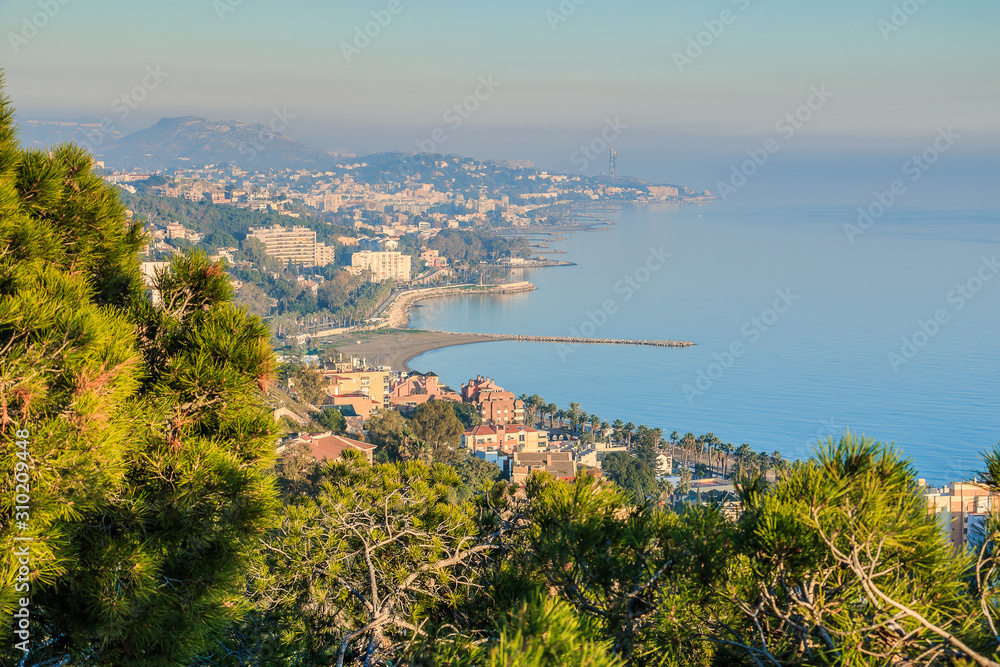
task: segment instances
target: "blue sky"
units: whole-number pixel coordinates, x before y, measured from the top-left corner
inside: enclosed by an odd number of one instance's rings
[[[415,141],[446,125],[443,113],[475,92],[479,77],[492,77],[501,85],[457,128],[451,128],[440,150],[477,156],[533,159],[546,168],[572,170],[569,155],[600,133],[606,118],[618,117],[629,126],[619,139],[619,165],[647,178],[662,177],[706,187],[725,174],[729,163],[774,134],[776,122],[806,102],[814,85],[834,93],[782,147],[785,165],[820,154],[833,162],[854,156],[870,165],[900,163],[908,151],[921,149],[940,127],[954,126],[964,137],[954,154],[986,162],[1000,154],[1000,49],[996,42],[1000,5],[993,0],[854,0],[798,2],[787,0],[713,0],[709,2],[565,0],[507,1],[399,0],[400,11],[349,63],[341,49],[390,1],[175,0],[167,4],[123,0],[9,0],[0,7],[0,62],[21,117],[112,116],[112,102],[142,83],[147,65],[169,73],[121,125],[138,130],[163,116],[190,115],[267,122],[276,106],[297,116],[286,133],[316,147],[361,150],[413,150]],[[10,41],[47,2],[60,8],[32,38],[14,47]],[[706,47],[680,69],[675,60],[699,34]],[[911,9],[898,29],[888,33],[895,7]]]

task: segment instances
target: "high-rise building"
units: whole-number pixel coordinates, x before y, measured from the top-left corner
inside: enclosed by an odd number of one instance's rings
[[[277,225],[269,228],[251,228],[247,237],[257,239],[265,245],[265,250],[268,255],[283,262],[290,260],[294,263],[306,266],[325,266],[335,260],[335,249],[316,241],[316,231],[303,227],[293,227],[287,228]]]
[[[616,153],[615,149],[611,149],[610,156],[610,169],[609,176],[616,176]]]
[[[287,228],[277,225],[269,228],[250,228],[249,236],[262,242],[265,246],[266,253],[273,258],[285,261],[289,260],[297,264],[311,265],[315,263],[316,247],[316,231],[303,227],[293,227]]]
[[[352,254],[352,268],[359,273],[366,270],[371,271],[370,278],[371,282],[379,282],[391,279],[399,281],[409,281],[411,274],[411,257],[398,252],[379,252],[363,251]]]

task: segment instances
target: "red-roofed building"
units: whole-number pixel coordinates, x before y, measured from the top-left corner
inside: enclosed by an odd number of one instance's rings
[[[344,451],[351,449],[362,452],[366,457],[369,463],[372,464],[376,445],[335,435],[329,432],[305,434],[291,440],[289,444],[302,443],[308,446],[314,459],[321,461],[338,459]]]
[[[411,407],[420,405],[432,399],[437,400],[452,400],[458,402],[462,400],[460,395],[445,386],[440,385],[439,378],[435,373],[424,374],[416,372],[405,379],[392,383],[389,394],[388,402],[391,406],[400,407]]]
[[[463,446],[471,452],[498,450],[500,449],[500,442],[498,433],[496,429],[487,425],[482,425],[471,428],[465,431],[463,435]]]

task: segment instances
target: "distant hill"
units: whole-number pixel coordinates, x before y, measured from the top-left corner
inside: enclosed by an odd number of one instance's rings
[[[133,133],[103,146],[97,151],[98,159],[104,160],[109,168],[173,169],[180,167],[201,167],[205,165],[235,164],[251,170],[258,170],[294,168],[328,170],[336,164],[336,158],[328,153],[302,145],[268,126],[237,121],[215,121],[197,117],[164,118],[150,128]]]
[[[24,148],[45,148],[67,142],[72,142],[91,150],[102,143],[122,139],[127,131],[102,119],[85,117],[69,119],[28,119],[18,118],[19,140]]]

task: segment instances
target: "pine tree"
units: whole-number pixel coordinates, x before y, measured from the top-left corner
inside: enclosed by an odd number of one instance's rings
[[[242,613],[239,595],[248,555],[274,516],[275,492],[265,472],[272,458],[275,426],[262,401],[262,392],[275,368],[264,324],[231,305],[232,291],[222,268],[198,254],[177,259],[157,280],[158,306],[149,299],[139,271],[138,251],[145,242],[140,222],[130,219],[114,190],[92,172],[92,157],[78,147],[63,144],[48,151],[23,150],[18,146],[10,101],[0,92],[0,457],[0,538],[5,546],[0,566],[3,662],[35,664],[59,658],[86,665],[184,665]],[[11,635],[10,616],[21,608],[21,598],[30,600],[27,636]],[[13,551],[25,543],[31,546],[26,575]],[[16,484],[27,479],[19,500]]]

